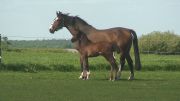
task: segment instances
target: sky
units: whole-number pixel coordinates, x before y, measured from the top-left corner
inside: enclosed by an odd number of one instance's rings
[[[149,33],[153,31],[172,31],[180,35],[180,0],[0,0],[0,33],[2,36],[6,36],[11,40],[23,40],[46,39],[69,39],[72,37],[66,28],[64,28],[52,34],[49,33],[49,27],[52,22],[56,16],[56,11],[60,11],[64,13],[70,13],[70,15],[75,16],[77,15],[83,19],[88,23],[98,29],[103,29],[115,27],[124,27],[134,29],[137,33],[138,37],[145,34]]]

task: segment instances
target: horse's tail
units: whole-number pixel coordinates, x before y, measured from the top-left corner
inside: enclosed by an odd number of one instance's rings
[[[134,30],[130,30],[131,33],[133,38],[133,44],[135,57],[135,67],[137,70],[141,70],[141,65],[139,53],[138,42],[137,36],[135,31]]]

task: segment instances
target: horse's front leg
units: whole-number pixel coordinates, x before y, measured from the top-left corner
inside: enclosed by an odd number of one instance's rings
[[[83,77],[83,60],[82,56],[80,56],[80,60],[81,70],[81,75],[80,73],[79,79],[82,79]]]
[[[82,58],[83,64],[83,78],[84,80],[89,79],[89,71],[88,58],[87,56],[83,56]]]
[[[87,56],[85,60],[86,62],[85,61],[86,65],[85,63],[86,70],[86,79],[89,79],[90,75],[89,65],[88,58]]]
[[[109,80],[112,81],[113,81],[113,67],[111,66],[110,76]]]

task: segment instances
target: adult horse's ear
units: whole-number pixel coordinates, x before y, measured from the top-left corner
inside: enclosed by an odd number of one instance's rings
[[[58,16],[62,13],[60,11],[56,11],[56,15]]]
[[[58,11],[56,11],[56,15],[58,16]]]

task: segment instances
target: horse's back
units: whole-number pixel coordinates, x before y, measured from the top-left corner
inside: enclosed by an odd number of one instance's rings
[[[131,42],[132,41],[131,38],[132,36],[130,31],[131,29],[124,28],[120,27],[115,27],[117,28],[112,28],[100,30],[98,30],[95,32],[91,33],[87,35],[90,40],[95,43],[98,42],[105,42],[117,44],[119,46],[121,46],[121,44],[125,44],[130,42],[129,41]]]

